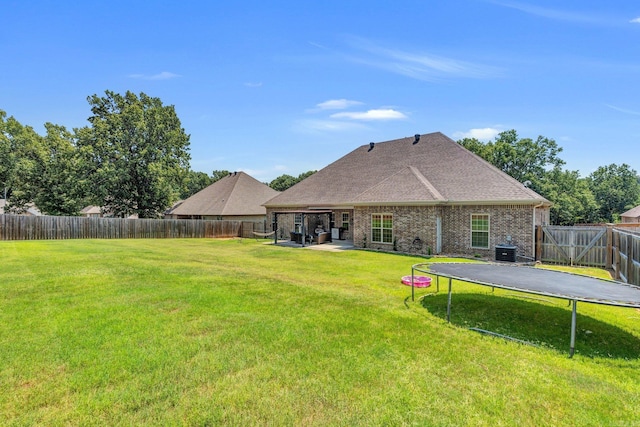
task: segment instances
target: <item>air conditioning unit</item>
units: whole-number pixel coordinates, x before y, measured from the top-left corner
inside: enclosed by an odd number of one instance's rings
[[[496,261],[516,262],[516,253],[517,247],[510,245],[497,245],[495,248],[495,257]]]

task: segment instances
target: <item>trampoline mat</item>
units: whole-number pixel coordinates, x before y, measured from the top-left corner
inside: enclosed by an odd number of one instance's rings
[[[434,263],[429,266],[429,272],[474,283],[525,292],[558,297],[573,300],[619,306],[636,307],[640,308],[640,287],[630,285],[620,282],[595,278],[563,272],[530,267],[504,264],[454,263]]]

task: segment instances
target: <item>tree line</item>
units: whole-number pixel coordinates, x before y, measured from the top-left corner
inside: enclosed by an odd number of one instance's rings
[[[551,210],[551,223],[555,225],[572,225],[586,223],[601,223],[618,222],[622,213],[640,204],[640,175],[626,163],[598,167],[594,172],[585,177],[581,177],[579,172],[564,169],[565,161],[560,158],[562,148],[552,139],[540,135],[535,141],[529,138],[520,138],[515,130],[509,130],[501,133],[491,142],[484,143],[474,138],[467,138],[457,141],[463,146],[538,193],[553,203]]]
[[[112,216],[123,217],[136,214],[141,218],[159,217],[175,202],[188,197],[229,174],[228,170],[214,170],[210,175],[190,169],[190,137],[182,127],[174,107],[163,105],[161,100],[142,93],[138,95],[128,91],[123,95],[106,90],[104,96],[92,95],[87,98],[91,111],[87,126],[70,130],[61,125],[45,123],[45,135],[39,135],[32,127],[23,125],[0,109],[0,197],[6,200],[5,210],[19,212],[33,204],[47,215],[78,215],[84,206],[97,205]],[[583,179],[578,171],[564,170],[565,162],[559,157],[563,149],[552,139],[540,136],[535,140],[519,137],[514,129],[499,134],[493,141],[485,143],[473,138],[462,139],[457,142],[552,202],[551,223],[561,225],[618,221],[621,213],[640,204],[640,176],[627,164],[602,166]],[[265,184],[282,192],[316,172],[309,171],[296,176],[284,174]]]
[[[92,95],[87,98],[91,111],[87,126],[70,130],[61,125],[45,123],[45,135],[38,134],[32,127],[23,125],[0,109],[0,197],[6,200],[5,211],[21,213],[34,204],[42,213],[50,215],[78,215],[83,208],[90,205],[99,206],[111,216],[126,217],[134,214],[141,218],[156,218],[177,201],[188,197],[228,174],[227,170],[214,170],[211,175],[190,169],[190,136],[184,130],[173,106],[164,106],[161,100],[142,93],[138,95],[128,91],[123,95],[106,90],[104,96]],[[296,177],[282,175],[269,184],[280,192],[310,175],[311,171]]]

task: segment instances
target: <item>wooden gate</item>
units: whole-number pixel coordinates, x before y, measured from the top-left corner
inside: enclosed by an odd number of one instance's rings
[[[541,226],[542,234],[541,239],[538,239],[538,259],[544,262],[572,265],[591,266],[606,268],[608,264],[607,255],[610,251],[607,230],[606,226],[567,227],[563,226]]]
[[[640,285],[640,233],[627,232],[620,230],[614,230],[613,237],[613,259],[612,268],[616,278],[630,284]]]
[[[640,232],[637,224],[609,224],[602,226],[576,226],[572,227],[552,226],[538,226],[536,232],[536,260],[549,263],[584,266],[592,266],[604,268],[612,272],[614,279],[633,285],[640,286]]]

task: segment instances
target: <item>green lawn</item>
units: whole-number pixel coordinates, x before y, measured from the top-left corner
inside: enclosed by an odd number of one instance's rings
[[[533,300],[479,286],[455,283],[452,323],[446,323],[446,288],[420,290],[412,303],[409,288],[400,284],[400,276],[411,273],[411,265],[425,259],[364,251],[328,252],[279,247],[250,240],[112,240],[0,242],[0,425],[390,425],[450,426],[633,425],[640,424],[640,311],[579,303],[576,355],[568,359],[570,309],[563,300]],[[479,334],[466,328],[480,327],[532,342],[536,347]]]

